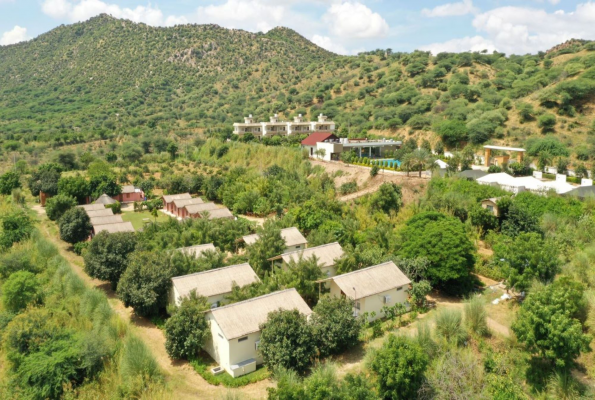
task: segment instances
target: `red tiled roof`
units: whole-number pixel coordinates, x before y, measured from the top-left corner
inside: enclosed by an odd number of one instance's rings
[[[314,146],[315,145],[319,142],[321,142],[328,139],[338,139],[333,133],[323,132],[314,132],[301,142],[302,145]]]

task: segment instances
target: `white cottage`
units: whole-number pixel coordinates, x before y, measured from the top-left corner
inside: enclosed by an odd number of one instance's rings
[[[386,306],[391,307],[398,303],[402,303],[408,306],[408,292],[411,281],[392,261],[384,263],[330,278],[330,293],[334,296],[346,296],[354,301],[354,314],[359,315],[367,312],[368,314],[375,313],[374,318],[369,317],[370,321],[384,316],[382,308]]]
[[[286,248],[285,252],[288,252],[305,249],[307,246],[307,240],[295,226],[290,228],[286,228],[281,230],[281,237],[285,240]],[[253,234],[251,235],[243,236],[243,240],[248,247],[253,244],[261,237],[257,234]]]
[[[233,285],[235,284],[241,287],[260,281],[252,267],[247,263],[242,264],[225,267],[172,278],[172,287],[170,293],[170,303],[180,306],[183,297],[188,296],[192,291],[196,291],[196,294],[207,298],[212,307],[218,307],[232,291]]]
[[[310,259],[315,256],[322,271],[325,276],[331,277],[336,275],[336,271],[335,264],[338,259],[342,257],[344,253],[342,247],[338,242],[328,244],[309,248],[302,250],[291,251],[270,259],[272,261],[282,261],[284,266],[292,261],[298,261],[300,257],[304,260]]]
[[[207,341],[204,347],[205,351],[224,369],[232,376],[237,377],[255,371],[257,365],[262,363],[262,358],[258,351],[260,340],[260,325],[267,321],[269,313],[280,309],[285,310],[291,310],[296,309],[302,314],[309,316],[312,311],[294,288],[292,288],[210,310],[206,314],[206,318],[209,323],[211,331],[211,336]]]

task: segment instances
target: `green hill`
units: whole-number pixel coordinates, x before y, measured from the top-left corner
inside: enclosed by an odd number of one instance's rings
[[[287,119],[300,112],[311,117],[321,112],[337,121],[341,136],[381,135],[427,139],[434,144],[441,135],[448,146],[491,141],[521,145],[530,137],[550,132],[582,153],[572,155],[586,161],[595,155],[588,136],[593,132],[592,107],[595,90],[595,43],[585,41],[573,41],[557,47],[552,52],[522,56],[476,53],[430,55],[426,52],[398,53],[380,50],[349,57],[335,55],[318,47],[290,29],[276,28],[265,34],[226,29],[213,25],[188,25],[169,28],[155,28],[103,15],[82,23],[59,27],[28,42],[0,48],[0,131],[3,151],[25,150],[32,154],[40,143],[56,146],[106,138],[198,133],[209,127],[229,133],[232,124],[250,113],[259,119],[266,119],[275,112]]]

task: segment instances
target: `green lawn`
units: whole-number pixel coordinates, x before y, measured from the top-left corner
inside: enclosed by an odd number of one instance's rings
[[[155,219],[147,210],[142,212],[124,212],[121,214],[123,221],[130,221],[133,225],[134,229],[137,230],[142,229],[144,224],[143,219],[149,219],[152,223]],[[170,217],[160,212],[158,212],[157,222],[166,222]]]

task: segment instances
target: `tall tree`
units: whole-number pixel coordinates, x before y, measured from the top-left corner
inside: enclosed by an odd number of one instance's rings
[[[564,276],[557,281],[530,293],[524,302],[512,327],[520,343],[524,344],[530,352],[535,353],[555,366],[562,368],[569,368],[580,353],[590,351],[591,335],[585,333],[584,323],[588,306],[584,298],[584,286]]]
[[[261,332],[259,350],[263,358],[264,363],[270,370],[280,367],[288,369],[292,369],[298,372],[304,372],[311,364],[316,351],[316,347],[311,328],[305,316],[295,309],[293,310],[280,310],[269,313],[267,322],[260,326]]]
[[[128,266],[130,254],[134,251],[137,243],[136,233],[132,232],[126,232],[108,233],[104,231],[96,235],[89,244],[84,257],[85,265],[85,271],[92,277],[110,282],[112,290],[116,289],[121,276]]]
[[[89,217],[84,209],[75,207],[66,211],[59,220],[60,238],[69,243],[74,244],[88,239],[91,233],[92,227]]]

